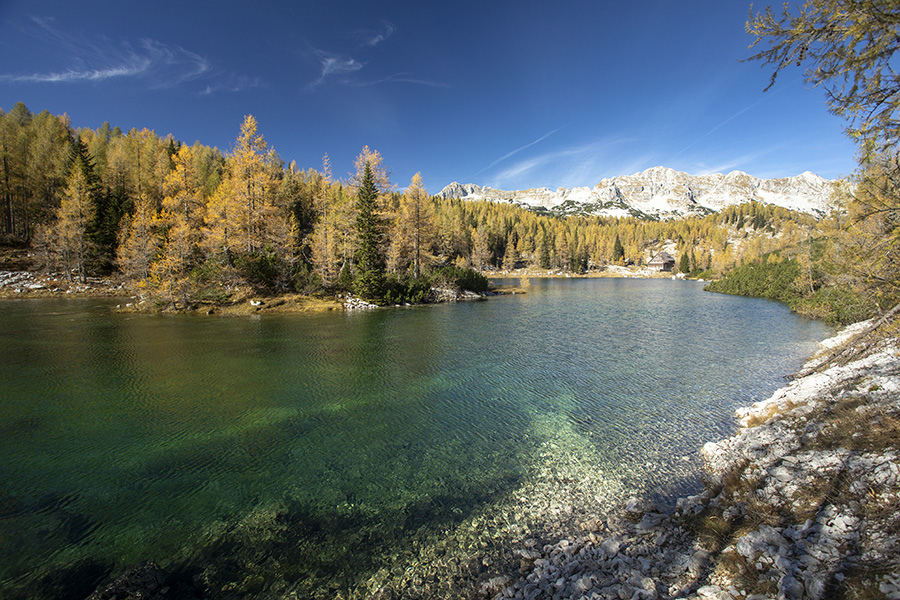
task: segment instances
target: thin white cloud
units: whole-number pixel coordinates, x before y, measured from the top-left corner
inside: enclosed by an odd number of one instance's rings
[[[55,19],[32,17],[33,26],[27,32],[42,41],[49,47],[54,48],[71,63],[67,68],[47,72],[19,74],[11,73],[0,74],[0,81],[15,83],[41,83],[52,84],[61,83],[100,82],[116,79],[136,79],[153,88],[168,88],[200,80],[207,84],[205,93],[221,89],[235,91],[259,85],[259,81],[215,69],[208,59],[201,55],[174,44],[168,44],[152,39],[141,39],[136,47],[126,41],[115,42],[105,38],[94,39],[81,34],[68,32],[56,26]]]
[[[726,173],[736,170],[741,170],[755,176],[759,176],[760,159],[777,152],[787,146],[784,144],[774,144],[776,145],[767,146],[756,151],[736,156],[725,158],[714,164],[709,164],[701,162],[696,163],[692,171],[687,171],[694,175],[706,175],[720,173]]]
[[[328,78],[358,71],[364,67],[364,64],[353,58],[316,49],[313,49],[320,63],[321,71],[319,78],[308,84],[306,89],[314,89],[322,85]]]
[[[151,39],[145,39],[140,41],[144,55],[149,61],[158,82],[164,87],[172,87],[181,83],[197,79],[211,72],[213,67],[205,57],[178,46],[167,45]]]
[[[781,93],[783,87],[778,90],[772,91],[762,95],[759,99],[740,109],[717,124],[686,146],[673,157],[673,160],[676,159],[688,150],[718,130],[734,120]]]
[[[322,76],[323,78],[336,73],[354,72],[362,69],[363,64],[352,58],[329,57],[322,60]]]
[[[488,186],[504,189],[525,189],[537,185],[571,187],[595,185],[603,173],[607,173],[619,161],[617,149],[632,139],[623,137],[606,137],[594,141],[555,150],[518,161],[491,177]]]
[[[395,28],[390,22],[385,21],[383,29],[378,33],[368,39],[365,43],[366,46],[374,47],[385,41],[393,35]]]
[[[244,76],[232,75],[227,77],[218,78],[214,84],[208,84],[203,91],[198,92],[199,95],[211,95],[220,92],[232,92],[232,93],[254,88],[263,87],[262,81],[258,78],[252,78]]]
[[[368,87],[388,83],[402,83],[437,88],[448,88],[451,86],[445,82],[419,77],[403,72],[395,73],[375,79],[371,75],[369,78],[351,77],[351,74],[361,71],[367,66],[369,62],[362,62],[346,53],[326,51],[310,46],[311,53],[318,62],[321,70],[319,77],[307,84],[306,88],[309,92],[320,87],[330,80],[342,85],[357,87]],[[383,28],[374,34],[370,34],[363,40],[357,43],[356,51],[365,53],[368,48],[374,48],[389,39],[396,31],[395,25],[387,21],[383,21]]]
[[[62,72],[36,73],[25,75],[0,75],[0,80],[16,83],[21,82],[52,83],[87,81],[100,81],[120,77],[132,77],[145,72],[149,66],[149,61],[142,61],[138,64],[132,65],[124,65],[102,69],[93,69],[83,70],[71,69]]]
[[[557,132],[561,128],[557,128],[545,134],[539,138],[531,142],[517,148],[495,160],[479,171],[476,175],[488,170],[518,153],[541,142]]]
[[[381,79],[367,82],[360,82],[353,84],[361,87],[372,86],[387,83],[407,83],[411,84],[437,88],[448,88],[451,86],[444,82],[416,78],[406,73],[397,73]]]

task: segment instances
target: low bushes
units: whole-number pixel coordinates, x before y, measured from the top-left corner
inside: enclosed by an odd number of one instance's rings
[[[489,288],[489,283],[486,277],[475,270],[453,266],[436,267],[430,272],[417,279],[406,275],[391,274],[387,276],[383,286],[382,297],[378,300],[384,304],[421,303],[428,302],[432,299],[431,288],[439,288],[480,293],[486,292]]]
[[[761,258],[761,262],[748,263],[736,268],[721,279],[708,284],[705,289],[714,292],[771,299],[787,303],[792,310],[809,317],[821,319],[831,325],[845,325],[869,318],[877,312],[877,307],[871,297],[848,286],[838,285],[823,285],[820,272],[802,273],[797,259],[768,260],[768,255]]]

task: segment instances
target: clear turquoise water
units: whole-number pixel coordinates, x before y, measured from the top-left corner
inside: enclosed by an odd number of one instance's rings
[[[200,565],[233,555],[265,554],[289,582],[312,578],[348,585],[378,568],[380,558],[421,530],[445,528],[514,493],[532,478],[538,449],[549,437],[572,441],[560,452],[630,489],[664,495],[694,485],[701,443],[730,433],[734,408],[769,396],[829,332],[823,325],[794,315],[777,303],[705,293],[698,283],[663,280],[594,280],[533,280],[527,295],[499,297],[482,302],[349,313],[232,318],[115,314],[104,301],[47,300],[3,301],[0,312],[0,597],[37,589],[55,595],[47,581],[60,572],[75,580],[73,598],[102,578],[146,558],[167,565]],[[238,583],[247,579],[244,565],[228,575]]]

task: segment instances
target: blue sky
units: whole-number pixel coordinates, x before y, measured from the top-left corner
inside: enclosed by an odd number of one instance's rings
[[[763,92],[771,74],[759,64],[740,62],[751,54],[744,27],[750,4],[741,0],[531,1],[378,2],[320,1],[142,1],[0,0],[0,107],[7,111],[19,100],[35,112],[67,113],[75,127],[98,127],[105,121],[124,130],[146,127],[188,143],[201,142],[228,151],[237,136],[244,115],[254,114],[266,139],[286,161],[295,160],[300,168],[320,167],[323,153],[329,153],[336,177],[346,177],[364,144],[380,151],[396,185],[402,190],[417,171],[432,194],[453,180],[510,189],[594,186],[600,179],[663,166],[695,174],[741,170],[760,177],[792,176],[808,170],[833,179],[853,172],[855,146],[844,136],[841,121],[826,112],[824,91],[805,87],[800,70],[783,74],[771,91]]]

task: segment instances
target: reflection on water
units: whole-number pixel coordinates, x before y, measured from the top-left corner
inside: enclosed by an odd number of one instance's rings
[[[820,324],[797,317],[776,303],[704,293],[695,282],[606,279],[533,281],[528,295],[496,298],[486,302],[344,314],[276,316],[252,319],[110,314],[106,301],[4,301],[0,315],[0,587],[5,597],[31,590],[53,598],[59,579],[91,591],[101,578],[147,558],[176,569],[203,570],[212,587],[263,594],[277,572],[282,591],[306,581],[306,589],[346,589],[377,574],[418,536],[444,531],[503,507],[520,493],[554,494],[539,478],[601,477],[606,491],[669,493],[696,474],[698,446],[729,431],[734,407],[769,395],[827,333]]]

